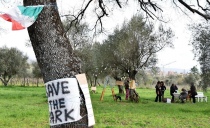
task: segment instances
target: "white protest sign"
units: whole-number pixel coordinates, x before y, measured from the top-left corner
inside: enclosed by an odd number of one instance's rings
[[[78,74],[80,75],[76,75],[76,77],[79,83],[79,85],[84,95],[86,107],[88,116],[88,127],[93,126],[95,124],[95,120],[93,110],[91,101],[90,96],[89,90],[86,77],[85,74]]]
[[[46,90],[46,94],[48,98],[49,109],[50,117],[50,124],[51,126],[56,125],[77,121],[81,119],[80,112],[80,98],[78,84],[76,78],[62,78],[64,79],[59,79],[47,82],[48,83],[45,83]]]

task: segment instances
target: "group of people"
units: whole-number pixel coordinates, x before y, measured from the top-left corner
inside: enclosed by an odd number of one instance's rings
[[[166,86],[165,86],[163,81],[158,81],[155,87],[156,89],[156,95],[155,102],[159,101],[160,103],[164,98],[164,93],[166,89]],[[161,99],[162,99],[162,100],[161,101]]]
[[[180,92],[179,99],[180,99],[182,103],[184,103],[184,99],[185,99],[189,96],[193,99],[193,103],[195,103],[196,102],[195,97],[197,94],[196,87],[195,89],[194,83],[191,83],[190,90],[188,91],[184,88],[181,89],[181,94]],[[166,89],[166,86],[165,86],[163,81],[158,81],[155,87],[156,91],[156,95],[155,102],[159,102],[157,101],[161,102],[164,101],[164,93]],[[178,89],[177,85],[173,84],[170,87],[170,95],[172,96],[171,101],[173,104],[174,100],[174,93],[177,93]]]

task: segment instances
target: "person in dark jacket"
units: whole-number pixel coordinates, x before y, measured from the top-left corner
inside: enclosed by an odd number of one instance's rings
[[[155,102],[159,101],[160,102],[161,102],[161,98],[162,94],[161,89],[161,85],[160,81],[158,81],[155,87],[156,89],[156,95]]]
[[[186,88],[185,90],[183,87],[181,91],[183,92],[181,92],[179,97],[181,101],[181,103],[184,103],[184,99],[186,99],[188,95],[187,90],[186,92]]]
[[[162,100],[164,100],[164,93],[166,89],[166,86],[165,86],[163,81],[159,82],[161,83],[161,90],[162,96]]]
[[[191,93],[191,98],[193,99],[193,103],[195,103],[196,102],[195,97],[197,94],[196,87],[195,89],[194,83],[191,83],[190,91]]]
[[[176,90],[175,85],[173,83],[170,88],[170,94],[172,97],[171,102],[174,102],[174,94],[173,94]]]

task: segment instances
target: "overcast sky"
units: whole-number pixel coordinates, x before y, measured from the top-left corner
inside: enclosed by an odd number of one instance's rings
[[[173,42],[174,46],[174,48],[167,48],[162,51],[158,54],[158,58],[159,60],[158,65],[162,68],[164,65],[164,68],[172,68],[185,69],[187,70],[195,66],[200,64],[197,61],[193,60],[194,56],[192,52],[192,46],[189,45],[191,36],[190,37],[190,32],[188,30],[187,24],[193,23],[194,21],[197,22],[202,19],[198,17],[200,16],[192,15],[190,12],[190,18],[179,11],[170,8],[174,8],[170,5],[165,8],[163,13],[166,18],[167,24],[163,24],[167,27],[171,27],[175,34],[175,37]],[[7,22],[0,18],[0,28],[4,28],[8,31],[1,31],[0,39],[1,39],[0,43],[0,47],[4,46],[5,45],[8,47],[16,47],[28,55],[30,60],[36,60],[35,57],[32,47],[26,47],[26,43],[29,39],[28,35],[27,30],[13,31],[10,30],[11,26],[11,23]],[[128,8],[119,9],[110,14],[109,18],[105,18],[103,24],[108,34],[112,32],[116,25],[120,26],[123,22],[124,20],[128,20],[137,12],[137,8],[135,3],[131,3],[131,4]],[[71,0],[63,0],[62,2],[58,0],[58,8],[59,6],[60,13],[64,13],[70,10],[72,11],[72,9],[76,10],[77,9],[72,6],[75,2]],[[106,35],[100,35],[100,36],[95,39],[95,40],[100,41],[106,38]],[[160,23],[156,20],[152,20],[156,23]],[[166,5],[167,5],[171,4],[167,2]],[[93,19],[92,19],[88,21],[95,20]],[[0,9],[2,8],[0,4]]]

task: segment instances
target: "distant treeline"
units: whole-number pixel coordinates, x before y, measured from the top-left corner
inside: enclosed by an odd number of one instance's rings
[[[15,86],[13,85],[18,86],[43,86],[44,84],[44,83],[42,78],[36,79],[38,78],[13,78],[9,81],[8,86]],[[0,80],[0,85],[4,85],[3,84]]]

